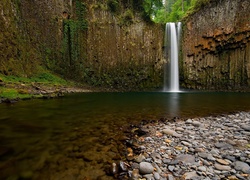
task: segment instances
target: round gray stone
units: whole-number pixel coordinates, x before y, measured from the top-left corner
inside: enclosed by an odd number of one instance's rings
[[[231,167],[229,166],[221,165],[217,163],[214,164],[214,165],[217,170],[224,171],[230,171],[231,169]]]
[[[240,161],[236,161],[234,164],[234,168],[239,171],[241,171],[247,174],[250,174],[250,166],[246,163]]]
[[[146,162],[141,162],[139,165],[139,170],[141,174],[149,174],[153,172],[154,170],[154,168],[150,163]]]

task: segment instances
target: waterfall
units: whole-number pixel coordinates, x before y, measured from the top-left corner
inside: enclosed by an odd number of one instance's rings
[[[164,44],[165,48],[165,53],[166,61],[164,65],[164,92],[179,92],[179,60],[178,62],[179,50],[180,39],[181,29],[181,23],[180,22],[176,23],[166,23],[165,38]]]

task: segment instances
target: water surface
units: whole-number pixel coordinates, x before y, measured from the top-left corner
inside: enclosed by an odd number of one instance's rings
[[[250,93],[218,93],[204,92],[200,93],[194,92],[170,93],[154,92],[146,92],[144,93],[84,93],[69,95],[59,99],[44,100],[38,99],[27,101],[21,101],[15,104],[0,104],[0,179],[15,179],[22,178],[45,179],[80,179],[86,177],[96,179],[99,177],[105,178],[105,171],[107,164],[122,157],[117,157],[122,148],[118,138],[122,136],[121,126],[132,124],[144,120],[156,120],[160,118],[170,119],[176,117],[184,118],[214,115],[240,111],[250,111]]]

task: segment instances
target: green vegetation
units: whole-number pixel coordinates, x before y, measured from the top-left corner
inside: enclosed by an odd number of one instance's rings
[[[45,86],[46,88],[51,87],[55,88],[63,86],[73,86],[74,84],[73,82],[69,82],[45,70],[29,78],[27,78],[19,76],[11,76],[13,75],[8,76],[6,75],[0,74],[0,99],[3,98],[15,99],[16,98],[25,99],[29,99],[34,97],[38,98],[43,96],[39,94],[32,94],[32,89],[36,88],[37,85],[41,86]]]
[[[84,3],[77,0],[76,1],[76,13],[77,17],[76,24],[76,28],[80,28],[78,29],[83,30],[87,29],[88,26],[87,22],[85,18],[86,11],[86,7]]]
[[[95,10],[110,11],[115,18],[115,23],[119,24],[127,35],[130,30],[130,25],[141,20],[136,18],[139,14],[146,20],[153,21],[157,23],[164,23],[170,21],[178,21],[189,13],[205,6],[206,4],[216,0],[167,0],[163,4],[163,0],[103,0],[91,5],[87,8],[88,2],[81,0],[72,1],[72,7],[65,11],[62,17],[55,15],[49,17],[43,16],[43,11],[35,13],[28,13],[27,19],[23,20],[21,14],[21,7],[20,0],[10,1],[5,0],[0,4],[3,8],[5,16],[10,18],[0,17],[0,21],[3,25],[0,37],[0,79],[6,84],[23,84],[40,83],[50,85],[57,84],[61,85],[63,84],[67,85],[67,82],[53,75],[49,72],[45,71],[39,69],[41,65],[52,71],[79,82],[83,82],[95,86],[110,86],[124,89],[128,86],[148,87],[157,83],[149,81],[157,77],[150,66],[144,69],[140,66],[131,65],[131,67],[124,67],[120,69],[109,69],[99,62],[100,55],[93,58],[93,62],[87,59],[88,31],[87,14]],[[1,94],[15,94],[20,92],[13,91],[2,85],[0,80]],[[92,20],[96,22],[96,27],[101,29],[106,27],[98,22],[98,15]],[[62,34],[58,33],[62,28]],[[25,95],[25,90],[21,92]],[[96,34],[97,39],[100,35]],[[47,6],[39,8],[40,10]],[[132,47],[135,44],[131,43]],[[44,34],[41,32],[48,32]]]
[[[130,63],[122,64],[118,67],[116,67],[109,69],[104,69],[100,71],[98,70],[100,69],[92,69],[88,68],[85,72],[85,79],[86,83],[92,86],[99,87],[103,87],[109,89],[114,89],[123,91],[124,90],[129,90],[136,91],[147,90],[160,87],[162,83],[162,79],[161,78],[162,76],[161,71],[156,71],[154,70],[152,65],[144,65],[143,67],[139,64],[137,64],[132,61]]]
[[[119,4],[117,0],[108,0],[107,4],[110,11],[114,13],[118,13],[120,9],[120,8]]]
[[[17,18],[20,14],[20,3],[18,0],[14,1],[9,1],[5,0],[0,2],[0,7],[3,11],[4,16],[0,17],[1,28],[0,39],[0,73],[7,75],[30,75],[36,71],[37,61],[34,61],[37,57],[35,49],[30,45],[28,40],[25,37],[25,35],[20,33],[23,29],[23,24],[19,18]],[[14,7],[17,17],[12,15]],[[17,26],[20,25],[20,27]]]
[[[32,95],[31,95],[27,92],[11,88],[0,87],[0,98],[5,98],[14,99],[18,97],[18,98],[23,99],[27,99],[32,97]]]
[[[119,25],[121,26],[125,25],[126,26],[132,24],[134,20],[134,16],[133,12],[129,9],[123,13],[119,18]]]
[[[146,16],[150,17],[151,20],[156,23],[176,22],[179,21],[186,16],[192,14],[205,6],[210,3],[214,1],[215,0],[165,0],[164,2],[160,0],[144,0],[143,5],[144,11]]]
[[[51,72],[45,71],[43,72],[41,72],[29,78],[25,77],[15,76],[11,76],[13,75],[8,76],[1,74],[0,75],[0,80],[4,82],[5,83],[9,83],[13,84],[18,83],[23,83],[28,84],[33,82],[38,83],[48,84],[55,85],[68,85],[68,83],[70,83],[56,75],[49,73]]]
[[[69,78],[76,79],[75,76],[78,76],[77,72],[79,72],[83,71],[83,63],[85,55],[84,49],[82,41],[84,41],[85,36],[84,35],[88,27],[88,24],[85,16],[86,14],[86,8],[85,3],[81,2],[80,0],[76,0],[75,9],[75,13],[72,17],[68,16],[68,18],[64,19],[63,24],[63,36],[62,57],[62,61],[59,61],[59,66],[55,67],[57,72],[64,75]]]

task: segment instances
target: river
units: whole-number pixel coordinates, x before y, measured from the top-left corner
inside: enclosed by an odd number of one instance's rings
[[[152,92],[129,93],[79,93],[68,95],[62,98],[46,100],[38,99],[23,101],[13,104],[0,104],[0,179],[89,179],[113,179],[105,175],[105,171],[111,162],[123,158],[123,145],[121,141],[123,134],[123,127],[131,124],[135,124],[143,120],[152,120],[180,118],[184,119],[193,117],[226,114],[239,111],[250,111],[250,93],[214,92],[186,92],[174,93]]]

